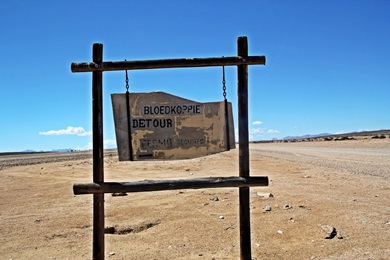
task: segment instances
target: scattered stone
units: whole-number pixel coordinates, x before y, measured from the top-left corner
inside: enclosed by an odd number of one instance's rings
[[[389,220],[386,224],[386,225],[390,225],[390,221]]]
[[[257,195],[261,197],[268,198],[272,198],[275,196],[271,193],[265,193],[257,192]]]
[[[213,197],[215,198],[211,198],[210,200],[215,201],[219,201],[219,198],[217,197]]]
[[[225,230],[234,229],[234,226],[232,225],[228,226],[230,227],[225,228]]]
[[[220,217],[219,215],[219,219],[224,219],[224,216],[221,215]]]
[[[341,231],[337,231],[336,237],[339,239],[344,239],[344,236]]]
[[[125,192],[120,192],[116,193],[112,193],[112,196],[127,196],[127,193]]]
[[[111,252],[110,251],[109,256],[114,256],[115,254],[115,252]]]
[[[201,253],[199,253],[198,256],[203,256],[203,254]]]
[[[271,206],[266,206],[265,209],[265,211],[271,211]]]
[[[288,209],[292,209],[292,206],[288,204],[284,205],[283,209],[288,210]]]
[[[291,217],[289,220],[292,222],[295,222],[295,220]]]
[[[309,175],[305,175],[304,178],[311,178],[311,176]]]
[[[283,234],[283,231],[282,230],[278,230],[277,233],[279,234]]]
[[[333,226],[327,225],[320,225],[321,229],[325,232],[326,236],[323,238],[327,239],[331,239],[334,238],[337,234],[337,230]]]
[[[255,245],[256,247],[260,247],[260,244],[256,243]]]
[[[112,226],[113,227],[106,227],[105,230],[105,234],[115,234],[116,228]]]

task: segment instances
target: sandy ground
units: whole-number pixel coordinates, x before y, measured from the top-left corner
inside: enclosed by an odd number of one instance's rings
[[[271,181],[268,187],[251,188],[252,259],[390,259],[390,138],[380,140],[268,144],[251,144],[251,176],[269,176]],[[105,195],[105,221],[107,227],[115,227],[117,234],[106,234],[106,259],[239,259],[238,188],[223,188],[219,189],[183,190],[136,193],[115,197],[110,194]],[[92,255],[92,195],[73,195],[72,184],[90,182],[92,178],[92,162],[90,158],[82,157],[81,159],[11,167],[0,170],[0,259],[90,259]],[[105,167],[106,181],[132,181],[148,179],[191,178],[215,176],[238,176],[238,149],[202,158],[178,161],[140,162],[119,162],[113,151],[105,155]],[[327,239],[320,225],[331,225],[341,234],[340,238]],[[273,193],[273,198],[263,197],[260,193]],[[265,206],[271,206],[271,211],[265,211]]]

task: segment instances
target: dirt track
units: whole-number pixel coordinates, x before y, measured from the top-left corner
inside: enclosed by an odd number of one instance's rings
[[[371,141],[369,145],[367,141],[346,141],[342,143],[333,142],[313,143],[293,143],[252,145],[252,155],[256,155],[267,156],[297,162],[301,164],[317,166],[333,169],[342,170],[347,172],[385,177],[390,178],[390,148],[382,141]],[[362,144],[360,147],[352,146],[358,142]]]
[[[251,188],[252,259],[387,259],[390,254],[390,178],[373,170],[378,169],[388,170],[390,139],[378,140],[335,142],[319,142],[296,144],[261,144],[251,145],[251,175],[267,175],[271,181],[269,187]],[[189,190],[137,193],[122,197],[115,197],[105,194],[106,226],[114,227],[120,232],[106,235],[106,259],[239,259],[238,193],[236,188],[218,189]],[[90,157],[78,160],[63,161],[13,167],[0,170],[0,259],[91,259],[92,219],[92,195],[76,196],[72,195],[72,184],[83,182],[90,182],[92,178],[92,163]],[[192,160],[156,162],[120,162],[111,153],[105,156],[106,181],[131,181],[147,179],[188,178],[215,176],[238,176],[238,154],[237,150]],[[342,238],[326,239],[320,225],[330,225],[342,232]],[[275,196],[267,199],[257,194],[271,192]],[[377,149],[383,151],[377,160]],[[270,206],[272,211],[265,211],[265,206]],[[355,156],[363,151],[364,157]],[[286,205],[291,205],[290,209],[284,209]],[[362,173],[356,170],[366,168]]]

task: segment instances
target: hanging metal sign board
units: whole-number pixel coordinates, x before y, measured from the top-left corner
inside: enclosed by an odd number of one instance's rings
[[[126,106],[126,94],[111,94],[112,101],[118,150],[120,161],[130,160],[171,159],[186,159],[199,157],[226,151],[235,147],[234,128],[231,103],[229,102],[226,111],[224,102],[217,102],[201,103],[186,99],[163,92],[154,92],[150,93],[129,93],[129,107]],[[224,117],[227,110],[228,116]]]

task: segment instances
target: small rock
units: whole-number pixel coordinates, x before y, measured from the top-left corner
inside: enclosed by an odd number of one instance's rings
[[[304,178],[311,178],[311,176],[309,175],[305,175]]]
[[[256,243],[255,245],[256,247],[260,247],[260,244]]]
[[[285,205],[284,205],[283,209],[287,210],[292,208],[292,206],[288,204],[287,204]]]
[[[271,211],[271,206],[266,206],[265,209],[265,211]]]
[[[115,252],[111,252],[110,251],[109,256],[111,256],[115,255]]]
[[[279,234],[283,234],[283,231],[282,230],[278,230],[277,233]]]
[[[320,225],[321,229],[325,232],[326,236],[323,238],[327,239],[331,239],[334,238],[337,234],[336,228],[332,227],[334,226],[326,225]]]
[[[211,198],[210,200],[215,201],[219,201],[219,198],[217,197],[213,197],[215,198]]]
[[[339,239],[344,239],[344,237],[341,231],[337,231],[336,237]]]
[[[271,193],[265,193],[257,192],[257,196],[263,197],[266,198],[272,198],[275,196]]]
[[[234,226],[232,225],[228,226],[230,227],[225,228],[225,230],[234,229]]]
[[[127,193],[125,192],[120,192],[116,193],[112,193],[112,196],[127,196]]]
[[[105,234],[115,234],[116,230],[116,228],[112,226],[113,227],[106,227],[105,230]]]
[[[219,215],[219,219],[224,219],[224,216],[221,215],[220,217]]]

